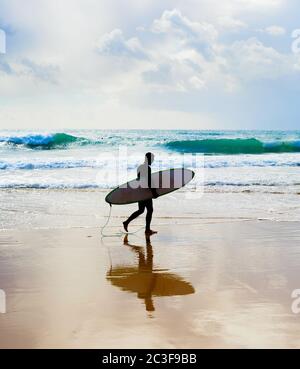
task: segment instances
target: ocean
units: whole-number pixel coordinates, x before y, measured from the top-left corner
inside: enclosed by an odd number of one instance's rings
[[[143,160],[145,152],[151,151],[156,155],[153,170],[184,166],[193,168],[196,172],[194,185],[204,186],[205,191],[238,192],[249,191],[300,193],[300,131],[206,131],[184,130],[177,131],[127,130],[73,130],[41,132],[15,131],[1,130],[0,135],[0,189],[71,189],[110,188],[115,186],[124,178],[134,178],[136,168]]]

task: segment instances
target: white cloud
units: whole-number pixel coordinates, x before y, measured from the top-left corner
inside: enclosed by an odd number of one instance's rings
[[[123,33],[120,29],[116,29],[102,36],[97,45],[97,48],[100,54],[111,56],[120,56],[131,57],[139,59],[143,59],[147,56],[141,46],[140,42],[136,36],[127,40],[124,38]]]
[[[35,78],[43,81],[52,83],[56,84],[57,82],[57,76],[59,72],[59,67],[55,65],[47,64],[39,64],[29,59],[23,59],[21,62],[22,67],[24,67],[24,69],[22,73],[31,75]]]
[[[240,3],[242,5],[251,6],[255,8],[264,7],[278,7],[283,4],[285,0],[236,0],[236,3]]]
[[[274,48],[265,46],[265,45],[254,37],[247,40],[234,42],[231,46],[226,49],[225,54],[227,66],[230,73],[236,76],[243,81],[247,81],[255,79],[264,79],[269,78],[274,79],[287,74],[291,72],[292,60],[291,58],[275,50]]]
[[[272,24],[270,15],[278,14],[287,0],[165,0],[161,2],[130,0],[123,2],[115,0],[84,0],[56,2],[49,0],[27,0],[25,7],[20,7],[20,0],[0,0],[1,16],[14,31],[8,38],[8,53],[0,58],[0,94],[13,105],[18,98],[24,96],[30,101],[27,114],[25,104],[17,119],[23,114],[30,117],[37,105],[48,99],[62,111],[79,102],[84,105],[82,114],[72,116],[71,122],[78,116],[84,117],[84,112],[95,111],[95,122],[103,122],[101,113],[111,117],[108,111],[114,112],[116,123],[118,111],[120,120],[131,117],[130,109],[134,110],[139,106],[149,106],[149,95],[162,96],[159,109],[166,101],[167,110],[180,109],[174,96],[191,97],[194,102],[186,104],[187,111],[196,109],[199,94],[233,94],[237,91],[245,93],[248,83],[269,78],[275,79],[295,71],[299,64],[291,55],[286,55],[249,36],[251,32],[259,38],[256,30],[263,27],[259,22],[263,21]],[[282,33],[283,27],[270,26],[263,31],[273,35]],[[48,114],[46,106],[40,109],[41,116]],[[105,105],[108,101],[118,101],[117,106]],[[85,101],[92,101],[91,105],[85,106]],[[101,109],[95,109],[99,105],[107,107]]]
[[[205,22],[194,22],[182,15],[178,9],[164,11],[162,15],[159,19],[154,20],[152,27],[152,32],[163,33],[174,33],[180,36],[186,40],[194,40],[200,42],[212,42],[216,39],[218,35],[217,31],[213,25]]]
[[[198,90],[201,90],[205,85],[205,81],[204,81],[198,77],[196,76],[192,76],[189,80],[190,83],[192,87]]]
[[[33,78],[31,79],[57,84],[57,78],[59,71],[59,67],[55,65],[48,64],[38,63],[26,58],[25,58],[21,60],[10,60],[9,62],[5,60],[0,61],[0,75],[12,76],[15,78],[19,77],[22,78]]]
[[[218,24],[221,29],[227,31],[238,31],[242,29],[246,29],[248,26],[247,24],[239,19],[228,16],[218,17],[217,22]]]
[[[161,16],[153,21],[150,30],[143,29],[143,34],[147,34],[142,42],[135,37],[128,40],[124,37],[122,31],[116,30],[102,37],[99,48],[102,54],[113,56],[125,56],[138,59],[139,64],[127,72],[129,84],[124,85],[127,90],[130,86],[135,89],[146,88],[159,91],[179,91],[184,92],[206,88],[216,88],[231,93],[236,91],[243,85],[252,80],[265,79],[274,79],[293,72],[295,64],[291,57],[283,54],[271,47],[266,46],[260,41],[254,37],[244,40],[236,41],[229,44],[222,44],[218,37],[218,31],[213,24],[193,21],[188,17],[184,15],[177,9],[164,11]],[[237,30],[248,26],[238,19],[229,17],[225,17],[217,19],[217,25],[231,30]],[[268,27],[268,32],[279,33],[279,26]],[[269,5],[276,4],[270,1]]]
[[[286,29],[280,26],[272,25],[260,30],[260,31],[268,34],[272,36],[281,36],[286,34]]]
[[[257,15],[263,15],[265,19],[279,11],[288,4],[288,0],[211,0],[187,0],[183,1],[175,1],[170,2],[169,7],[178,6],[181,12],[192,19],[198,19],[203,20],[214,25],[219,18],[230,18],[243,21],[243,22],[256,19]],[[180,3],[180,6],[176,5]]]
[[[158,64],[148,70],[144,71],[142,74],[143,79],[146,83],[164,85],[170,84],[173,78],[172,76],[171,65],[169,64]]]
[[[8,63],[4,60],[0,60],[0,77],[2,73],[3,74],[13,74],[13,71],[9,63]]]

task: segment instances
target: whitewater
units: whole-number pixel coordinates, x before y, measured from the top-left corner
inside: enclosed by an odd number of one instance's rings
[[[196,172],[194,186],[205,186],[206,191],[236,192],[247,191],[254,191],[288,193],[300,193],[300,131],[204,131],[186,130],[182,131],[122,130],[88,130],[34,131],[17,131],[1,130],[0,135],[0,189],[98,189],[110,188],[116,185],[124,178],[134,178],[136,168],[143,159],[145,152],[151,151],[157,155],[152,170],[158,170],[183,166],[193,168]]]

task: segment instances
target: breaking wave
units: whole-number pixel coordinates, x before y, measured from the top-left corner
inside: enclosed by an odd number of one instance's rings
[[[243,139],[238,138],[234,139],[214,139],[194,140],[172,141],[165,144],[166,148],[179,152],[213,154],[233,155],[238,154],[255,154],[278,153],[295,153],[300,152],[300,140],[290,141],[283,141],[263,142],[255,138]]]

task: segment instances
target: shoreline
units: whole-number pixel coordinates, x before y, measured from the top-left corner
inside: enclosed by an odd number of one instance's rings
[[[23,229],[84,227],[101,227],[105,222],[109,213],[109,206],[104,199],[109,190],[7,190],[0,190],[0,229]],[[153,221],[165,219],[167,223],[182,221],[186,223],[190,220],[197,220],[201,223],[213,220],[219,221],[228,220],[257,220],[262,219],[278,221],[300,221],[300,212],[299,195],[291,194],[280,195],[265,193],[216,193],[188,193],[184,191],[178,191],[154,200],[154,208]],[[137,208],[136,203],[131,205],[113,206],[111,220],[125,218]]]

